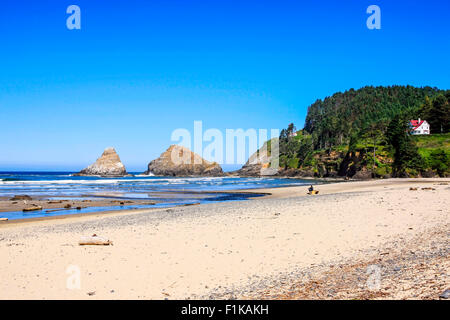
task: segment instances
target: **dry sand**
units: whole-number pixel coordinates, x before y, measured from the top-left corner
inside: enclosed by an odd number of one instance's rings
[[[444,290],[450,288],[449,273],[450,179],[390,179],[373,181],[336,183],[318,186],[319,196],[305,196],[306,187],[266,189],[272,195],[247,201],[216,203],[195,206],[76,216],[20,223],[0,222],[0,299],[166,299],[219,298],[274,298],[283,299],[404,298],[437,299]],[[113,240],[114,246],[78,246],[78,239],[93,233]],[[379,287],[367,286],[371,275],[365,272],[374,265],[380,273]],[[76,289],[76,271],[80,272],[80,288]],[[410,187],[417,187],[417,191],[409,191]]]

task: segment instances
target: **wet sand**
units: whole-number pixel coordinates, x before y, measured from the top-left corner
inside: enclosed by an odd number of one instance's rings
[[[48,200],[46,196],[43,196],[39,198],[34,198],[31,200],[11,200],[7,198],[0,199],[0,218],[1,216],[1,212],[21,211],[27,208],[31,208],[40,207],[44,210],[49,210],[56,213],[59,208],[62,214],[66,206],[70,206],[69,209],[96,207],[107,207],[125,205],[150,205],[155,204],[155,201],[145,200],[129,200],[107,199],[87,200],[71,199],[69,198],[61,200]]]
[[[82,215],[20,223],[0,222],[0,299],[188,299],[257,298],[296,299],[391,298],[438,299],[439,293],[450,286],[448,271],[449,262],[450,190],[450,179],[390,179],[373,181],[337,183],[317,186],[320,195],[306,196],[306,187],[295,187],[258,190],[272,194],[265,197],[246,201],[215,203],[175,208],[116,212],[109,214]],[[78,246],[79,237],[94,234],[113,240],[113,246]],[[373,265],[380,266],[381,284],[374,291],[367,286],[368,276],[365,269]],[[74,269],[79,271],[80,288],[70,287]]]

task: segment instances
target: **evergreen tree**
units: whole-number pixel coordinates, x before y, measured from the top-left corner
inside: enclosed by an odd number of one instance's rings
[[[394,152],[394,160],[393,167],[395,176],[403,176],[406,172],[407,168],[418,170],[422,169],[422,159],[417,150],[417,147],[411,139],[409,125],[408,127],[408,122],[403,115],[398,115],[393,118],[388,127],[386,136],[387,136],[388,141],[392,147]]]
[[[433,106],[431,110],[430,118],[431,124],[430,122],[432,133],[444,133],[449,132],[450,118],[449,119],[450,113],[450,107],[447,98],[443,95],[438,95],[433,101]]]
[[[437,172],[439,176],[444,177],[450,166],[450,158],[448,155],[445,151],[441,149],[437,149],[432,152],[430,156],[431,160],[431,168]]]
[[[421,118],[427,120],[431,125],[430,121],[431,119],[430,117],[433,106],[432,100],[427,96],[426,95],[424,104],[420,107],[420,111],[419,114]]]

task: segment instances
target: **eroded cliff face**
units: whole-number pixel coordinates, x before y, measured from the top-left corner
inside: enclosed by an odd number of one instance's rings
[[[223,172],[221,167],[218,163],[205,160],[201,156],[182,146],[175,145],[171,145],[167,150],[160,155],[160,157],[150,162],[148,166],[148,170],[144,174],[151,174],[159,176],[222,176]]]
[[[261,148],[249,157],[249,158],[245,165],[240,169],[232,173],[241,176],[255,177],[264,176],[272,176],[278,174],[279,169],[271,168],[272,157],[266,141],[262,148]]]
[[[114,148],[106,148],[100,158],[97,159],[95,163],[92,164],[75,175],[84,176],[92,176],[115,177],[119,177],[127,175],[127,172],[125,167],[122,163],[119,157]]]
[[[367,166],[366,154],[359,152],[338,152],[334,151],[330,152],[323,151],[315,154],[313,158],[314,160],[312,165],[308,165],[297,168],[281,167],[277,170],[271,169],[270,165],[273,160],[270,156],[264,156],[264,153],[258,157],[256,153],[250,157],[248,162],[240,169],[232,173],[239,176],[262,177],[272,175],[287,177],[310,178],[349,178],[361,180],[374,178],[387,178],[391,175],[387,172],[377,171],[373,172]],[[378,161],[382,163],[389,163],[392,159],[378,157]]]

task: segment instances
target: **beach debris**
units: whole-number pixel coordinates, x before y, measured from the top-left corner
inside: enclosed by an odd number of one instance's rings
[[[410,187],[409,190],[412,191],[416,191],[419,189],[416,187]]]
[[[439,298],[444,299],[449,299],[450,297],[450,289],[448,289],[444,291],[439,297]]]
[[[0,221],[8,221],[8,218],[0,218]]]
[[[71,204],[67,204],[63,207],[66,209],[68,209],[72,207]]]
[[[125,203],[129,203],[130,204],[135,202],[129,200],[127,201],[117,200],[113,200],[109,202],[114,203],[119,203],[121,206],[127,204]]]
[[[87,295],[91,296],[95,295],[96,292],[94,291],[90,292],[88,292]]]
[[[61,208],[51,209],[47,209],[45,213],[49,213],[61,211],[72,209],[70,207],[68,208]]]
[[[435,190],[435,188],[429,187],[424,187],[420,189],[424,190]]]
[[[43,209],[42,206],[40,206],[33,204],[33,207],[24,208],[23,211],[23,212],[38,211]]]
[[[200,205],[200,203],[198,202],[194,203],[189,203],[183,204],[180,206],[189,206]]]
[[[32,200],[32,198],[30,196],[26,195],[14,195],[13,197],[9,199],[10,201],[25,200]]]
[[[99,237],[98,235],[94,234],[91,236],[84,236],[80,239],[79,244],[80,245],[110,245],[114,244],[109,240],[105,238]]]
[[[58,204],[62,203],[62,200],[51,200],[53,201],[48,201],[47,204]]]
[[[61,211],[73,209],[72,208],[70,205],[63,208],[49,209],[48,210],[47,208],[46,213],[49,213]],[[81,210],[85,208],[88,208],[86,207],[77,206],[75,209],[77,210]]]

